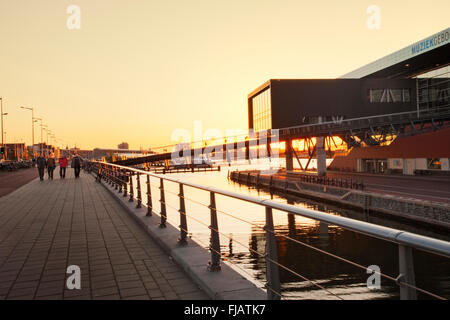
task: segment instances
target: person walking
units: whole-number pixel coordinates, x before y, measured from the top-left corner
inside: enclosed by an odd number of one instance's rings
[[[74,170],[75,178],[79,178],[81,166],[81,158],[77,155],[79,154],[75,154],[73,158],[72,159],[71,166]]]
[[[53,154],[51,154],[48,159],[47,162],[48,175],[48,179],[54,180],[53,179],[53,172],[56,166],[56,163]]]
[[[42,181],[44,180],[44,176],[45,168],[47,164],[46,160],[45,159],[42,155],[39,155],[36,160],[36,162],[38,169],[40,180]]]
[[[68,165],[68,160],[66,156],[64,155],[63,155],[59,158],[60,174],[60,178],[65,179],[66,169]]]

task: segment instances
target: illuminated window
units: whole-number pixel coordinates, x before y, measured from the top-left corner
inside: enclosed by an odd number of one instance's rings
[[[271,104],[270,89],[266,89],[266,90],[260,93],[256,96],[252,98],[253,112],[253,128],[255,132],[264,130],[271,129]]]

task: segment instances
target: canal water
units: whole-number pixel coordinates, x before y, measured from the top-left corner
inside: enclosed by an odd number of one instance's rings
[[[280,277],[282,285],[282,299],[399,299],[399,287],[394,281],[381,277],[380,289],[369,289],[366,282],[370,276],[365,269],[359,268],[313,249],[312,247],[328,252],[367,267],[373,265],[379,266],[381,272],[394,278],[398,277],[398,248],[395,244],[355,233],[336,226],[328,226],[311,219],[274,210],[273,214],[277,243],[279,263],[296,273],[280,268]],[[261,287],[265,285],[265,233],[263,229],[265,222],[265,209],[261,206],[217,195],[216,200],[221,247],[221,251],[224,260],[229,262],[246,277],[253,280]],[[227,178],[229,170],[244,170],[256,167],[242,164],[231,167],[225,166],[218,172],[177,173],[169,175],[180,179],[256,197],[322,211],[330,214],[348,217],[444,240],[450,242],[450,235],[445,232],[389,219],[385,217],[368,216],[356,211],[319,203],[311,200],[271,193],[233,182]],[[450,298],[450,259],[445,258],[414,250],[414,265],[417,287],[446,298]],[[207,250],[210,236],[209,224],[210,212],[208,208],[210,197],[208,192],[185,187],[186,208],[189,236]],[[165,181],[165,185],[168,221],[175,226],[179,226],[179,211],[178,184]],[[160,213],[159,192],[159,179],[151,178],[154,211]],[[419,292],[418,299],[430,299],[430,297]],[[297,239],[297,243],[285,238]]]

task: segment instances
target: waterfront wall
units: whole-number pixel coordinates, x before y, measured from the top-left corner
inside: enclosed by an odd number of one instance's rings
[[[276,174],[272,175],[261,174],[259,171],[235,171],[230,173],[230,179],[236,182],[267,189],[308,198],[318,201],[324,202],[363,211],[368,213],[372,212],[379,213],[413,221],[441,227],[450,228],[450,205],[429,201],[410,198],[406,198],[334,186],[317,184],[298,181],[290,177],[281,176]]]

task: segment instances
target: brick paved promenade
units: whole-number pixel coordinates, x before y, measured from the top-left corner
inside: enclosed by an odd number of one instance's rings
[[[90,176],[82,173],[80,179],[74,179],[70,169],[65,180],[60,180],[55,170],[55,180],[41,182],[36,179],[6,196],[0,198],[0,299],[209,299],[141,228],[112,197],[104,187],[99,184]],[[81,269],[81,290],[67,290],[66,285],[66,268],[70,265],[78,265]]]

